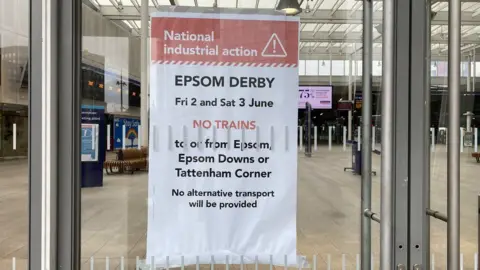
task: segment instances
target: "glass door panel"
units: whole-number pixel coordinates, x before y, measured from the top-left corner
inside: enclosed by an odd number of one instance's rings
[[[28,257],[29,222],[28,217],[28,162],[27,158],[28,148],[28,96],[27,92],[28,86],[28,72],[28,50],[29,0],[24,0],[0,1],[0,173],[0,269],[7,269],[22,270],[27,269]]]
[[[160,95],[158,85],[141,84],[142,69],[141,54],[141,40],[142,26],[140,20],[141,1],[125,0],[114,6],[110,1],[89,1],[101,7],[99,13],[85,3],[83,7],[82,38],[82,199],[82,269],[120,268],[133,269],[139,261],[148,263],[151,258],[147,258],[147,231],[154,235],[155,228],[147,228],[152,191],[149,182],[148,151],[142,147],[153,147],[144,141],[144,126],[153,134],[149,120],[142,119],[142,112],[148,111],[141,103],[141,98],[149,94],[148,99]],[[360,251],[361,175],[361,145],[362,83],[362,21],[362,1],[330,1],[315,0],[302,2],[303,11],[300,15],[300,37],[299,85],[290,90],[298,93],[296,137],[298,203],[296,207],[298,255],[304,255],[311,264],[315,258],[318,267],[353,267],[357,265]],[[372,176],[373,211],[379,213],[379,185],[381,145],[380,135],[381,67],[381,34],[374,30],[373,61],[373,86],[372,123],[368,125],[372,130],[372,167],[376,174]],[[234,6],[234,1],[214,1],[222,8],[233,8],[225,12],[240,12],[234,7],[253,8],[257,6],[251,1],[240,1]],[[372,238],[374,264],[379,264],[379,228],[373,223]],[[256,5],[265,12],[274,12],[276,1],[261,0]],[[169,1],[149,1],[149,10],[162,9],[161,5],[169,5]],[[375,15],[381,14],[382,2],[374,4]],[[179,1],[182,6],[194,6],[196,1]],[[322,23],[333,15],[340,19],[332,23]],[[341,106],[342,101],[350,101],[350,112]],[[211,4],[199,0],[198,7],[210,8]],[[306,109],[306,101],[314,105],[309,114]],[[150,65],[150,60],[143,64]]]

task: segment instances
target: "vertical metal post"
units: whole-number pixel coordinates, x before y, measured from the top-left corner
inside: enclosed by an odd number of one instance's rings
[[[426,9],[425,12],[426,23],[425,34],[426,38],[425,43],[426,55],[425,62],[426,71],[425,78],[425,94],[424,121],[426,130],[430,130],[431,122],[431,51],[431,0],[425,0]],[[426,208],[430,209],[430,186],[431,182],[430,177],[430,154],[428,150],[425,155],[424,182],[425,186],[424,197]],[[425,269],[431,269],[430,266],[430,218],[426,218],[424,219],[426,231],[424,247],[426,251],[426,256]],[[429,132],[426,132],[425,137],[425,145],[430,145],[430,136]],[[435,129],[432,134],[432,139],[433,147],[435,147]]]
[[[467,56],[467,74],[467,92],[470,92],[471,90],[471,51]]]
[[[352,56],[350,53],[349,58],[349,65],[348,84],[348,100],[353,100],[352,93],[352,83],[351,79],[352,71]],[[348,130],[347,128],[348,136],[348,140],[352,140],[352,110],[349,110],[348,113],[348,120],[347,118],[348,126]]]
[[[57,148],[58,166],[56,174],[57,180],[57,198],[58,202],[57,209],[56,250],[49,250],[57,253],[57,265],[49,269],[68,269],[77,270],[81,268],[80,250],[81,246],[81,180],[80,155],[81,99],[81,86],[80,88],[82,54],[81,50],[82,38],[82,2],[73,0],[58,0],[55,7],[58,14],[58,19],[56,27],[58,32],[58,46],[55,54],[58,59],[57,70],[57,84],[62,87],[62,91],[58,91],[56,99],[58,106],[58,131],[56,144]]]
[[[409,255],[411,246],[409,242],[410,214],[409,204],[410,178],[409,171],[410,153],[409,149],[411,141],[410,138],[410,111],[405,109],[411,106],[410,88],[413,80],[410,76],[412,67],[411,60],[415,57],[411,56],[412,50],[419,50],[418,45],[413,42],[412,33],[414,29],[411,27],[413,19],[411,13],[413,10],[412,6],[412,1],[394,1],[394,14],[395,42],[393,46],[395,61],[393,65],[395,70],[394,76],[395,80],[394,87],[394,131],[394,165],[393,181],[394,185],[393,190],[393,199],[388,202],[393,202],[394,213],[392,218],[394,221],[394,243],[391,244],[394,249],[394,264],[397,266],[402,266],[406,269],[411,269],[408,264],[409,262]],[[382,143],[382,156],[385,155]],[[417,61],[424,59],[422,55]],[[382,112],[382,124],[384,116]],[[395,268],[391,264],[390,269]],[[419,66],[418,62],[414,63]],[[392,31],[384,29],[384,31]]]
[[[149,66],[148,55],[148,49],[149,27],[149,0],[142,0],[141,5],[141,120],[142,130],[141,132],[143,136],[142,141],[142,145],[147,147],[149,139],[148,136],[149,118],[148,111],[149,113],[148,94],[149,83],[148,80],[148,70]]]
[[[16,123],[14,123],[12,128],[13,138],[12,137],[13,141],[12,142],[13,146],[13,150],[16,150],[17,140],[16,141],[17,137],[16,139],[17,136]]]
[[[332,147],[332,131],[333,127],[332,126],[328,126],[328,147],[330,151]]]
[[[471,52],[470,52],[467,57],[467,92],[471,92],[471,72],[472,56]],[[472,115],[471,111],[467,111],[465,115],[466,115],[466,132],[470,132],[472,131],[471,129]]]
[[[329,69],[330,69],[329,76],[329,84],[331,85],[333,84],[332,79],[333,66],[332,63],[332,53],[330,49],[328,50],[329,52],[329,60],[330,64]]]
[[[353,92],[356,93],[357,87],[356,82],[357,84],[358,68],[358,63],[357,54],[356,43],[353,44],[354,52],[353,56],[354,72],[353,88]]]
[[[475,91],[476,77],[476,50],[473,50],[473,70],[472,87],[473,91]]]
[[[430,50],[428,25],[431,18],[430,9],[430,4],[426,1],[411,1],[410,13],[411,29],[410,37],[411,47],[409,105],[409,151],[408,155],[409,163],[409,175],[408,179],[409,189],[408,203],[409,207],[409,252],[408,269],[428,269],[428,233],[429,229],[427,225],[428,218],[425,211],[428,204],[427,200],[429,191],[427,187],[429,179],[428,178],[430,147],[429,106],[427,101],[430,93],[429,88],[429,70],[430,66],[429,55]]]
[[[383,83],[381,116],[382,114],[381,137],[382,146],[381,169],[381,217],[382,221],[380,225],[380,252],[381,256],[380,261],[380,269],[392,269],[394,265],[393,250],[393,201],[394,195],[393,191],[394,171],[394,135],[393,131],[394,121],[394,53],[395,42],[394,34],[396,30],[394,26],[395,10],[395,0],[384,0],[383,5],[383,29],[382,33],[383,37],[382,51],[383,61],[382,69]]]
[[[44,268],[47,260],[49,263],[56,260],[56,252],[43,252],[54,248],[54,239],[51,235],[49,225],[56,223],[50,213],[56,206],[56,193],[52,192],[52,196],[48,196],[45,191],[51,185],[52,177],[45,177],[45,169],[54,168],[50,163],[55,163],[55,159],[46,159],[46,149],[51,150],[51,139],[46,138],[46,133],[54,128],[49,128],[44,120],[54,120],[45,115],[47,103],[51,105],[51,99],[47,94],[54,90],[53,87],[44,87],[52,81],[52,76],[56,76],[54,67],[45,63],[46,59],[56,61],[56,54],[47,49],[52,42],[52,25],[56,25],[55,3],[51,1],[39,1],[29,0],[29,8],[29,73],[29,89],[28,146],[29,202],[29,226],[28,269]],[[42,131],[35,135],[32,131]],[[54,264],[47,266],[57,268]],[[56,134],[56,131],[48,133]]]
[[[311,139],[312,133],[311,135],[312,129],[311,112],[312,108],[309,102],[307,102],[306,105],[306,117],[305,121],[306,121],[305,125],[306,129],[305,133],[306,137],[305,148],[305,154],[307,157],[311,157],[312,155],[312,150]]]
[[[303,139],[304,141],[303,132],[303,126],[300,126],[299,129],[299,149],[302,150],[303,146]]]
[[[460,245],[459,241],[460,233],[460,186],[459,182],[460,178],[460,151],[459,147],[460,139],[460,68],[461,16],[461,0],[449,0],[449,5],[448,14],[449,18],[448,31],[448,86],[449,92],[448,99],[448,132],[449,130],[448,143],[447,174],[448,189],[447,196],[447,214],[448,218],[447,233],[447,270],[453,270],[460,269]]]
[[[362,67],[363,96],[362,115],[362,137],[363,141],[362,146],[362,172],[361,176],[362,180],[361,195],[361,269],[371,269],[371,219],[367,217],[363,214],[365,210],[371,210],[371,161],[372,157],[371,155],[372,141],[371,137],[372,107],[372,91],[371,87],[372,61],[372,46],[373,40],[372,33],[373,29],[372,6],[372,0],[363,0],[363,44]]]
[[[118,83],[120,86],[120,110],[123,114],[124,109],[123,102],[123,98],[124,94],[123,89],[123,78],[122,69],[120,72],[120,81],[118,81]]]

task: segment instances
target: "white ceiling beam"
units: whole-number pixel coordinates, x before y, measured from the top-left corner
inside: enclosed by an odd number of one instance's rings
[[[432,10],[435,11],[440,11],[447,7],[448,7],[448,3],[446,2],[440,2],[442,3],[437,3],[437,5],[433,8],[432,6]]]
[[[323,42],[342,43],[346,42],[349,43],[362,43],[362,32],[353,32],[347,35],[342,32],[335,31],[332,33],[325,31],[317,31],[314,36],[312,31],[302,31],[300,34],[300,40],[303,42]],[[474,35],[467,37],[462,39],[462,43],[467,44],[480,44],[480,38]],[[431,40],[432,44],[436,43],[443,44],[448,44],[448,39],[445,39],[438,35],[432,37]],[[374,36],[374,43],[381,43],[382,41],[381,36]]]
[[[128,21],[129,24],[134,31],[140,36],[141,34],[141,32],[139,28],[134,21]]]
[[[86,1],[84,0],[83,3],[84,3],[88,6],[93,7],[96,11],[100,10],[100,6],[97,0],[86,0]]]
[[[349,10],[337,10],[334,15],[335,16],[330,15],[331,10],[319,10],[307,14],[302,14],[299,16],[302,23],[319,23],[342,24],[363,24],[363,12],[359,10],[353,12]],[[100,11],[106,18],[114,20],[141,20],[140,15],[134,6],[126,6],[119,12],[115,7],[109,6],[101,6]],[[462,11],[462,25],[472,25],[476,26],[480,25],[480,17],[472,17],[473,12],[466,11]],[[432,25],[448,25],[448,12],[439,11],[432,22]],[[373,24],[382,24],[382,11],[373,12]],[[168,11],[172,6],[160,6],[159,11]],[[152,13],[156,11],[155,7],[150,7]],[[178,7],[188,11],[189,7]],[[271,12],[271,9],[265,9],[265,12]],[[324,0],[320,0],[319,4]],[[196,7],[190,7],[194,9]],[[225,11],[229,11],[226,8]]]
[[[359,10],[360,7],[362,7],[363,3],[364,2],[358,1],[356,2],[355,2],[348,16],[349,16],[349,18],[358,10]]]
[[[152,2],[157,10],[158,8],[159,10],[160,4],[159,6],[158,0],[152,0]]]
[[[471,17],[475,17],[479,15],[480,13],[480,9],[478,9],[472,13]]]
[[[462,46],[460,49],[461,52],[469,51],[480,47],[480,44],[469,44]],[[444,53],[448,51],[448,45],[446,45],[439,51],[442,53]]]
[[[351,32],[359,25],[353,24],[351,25],[349,25],[345,31],[344,34],[344,36],[346,36],[350,34],[350,32]]]
[[[318,42],[314,45],[313,50],[314,50],[322,43]]]
[[[432,37],[433,36],[437,34],[439,34],[443,32],[443,30],[442,26],[438,25],[433,27],[434,28],[431,32]]]
[[[473,12],[472,17],[474,13],[475,14],[476,11],[477,13],[480,9],[480,3],[476,3],[478,4],[475,4],[471,7],[475,7],[474,11],[473,9]]]
[[[341,25],[339,24],[335,24],[334,26],[333,24],[329,31],[329,35],[328,33],[329,36],[335,32]]]
[[[332,42],[329,42],[327,46],[326,47],[326,51],[331,52]]]
[[[136,1],[138,0],[130,0],[135,8],[136,8],[139,13],[141,13],[140,8],[140,6],[138,2]]]
[[[461,36],[462,41],[467,37],[473,34],[478,34],[477,28],[475,27],[473,27],[469,29],[465,31],[464,30]]]
[[[337,0],[332,8],[331,13],[330,11],[330,16],[333,16],[337,11],[345,2],[347,0]]]
[[[318,31],[323,27],[323,24],[318,24],[314,27],[313,31],[312,36],[315,36]]]
[[[330,53],[325,51],[320,51],[318,48],[316,51],[311,53],[305,52],[301,52],[299,58],[301,60],[316,60],[328,62],[330,59]],[[331,54],[332,60],[342,60],[346,61],[349,59],[349,55],[352,55],[352,60],[362,61],[362,55],[360,54],[354,55],[356,54],[351,54],[347,51],[342,52],[338,51],[334,51],[336,52]],[[431,58],[431,62],[446,62],[447,60],[445,53],[442,54],[433,52]],[[372,54],[373,61],[382,61],[382,54],[376,50],[377,53]]]
[[[312,11],[311,16],[315,16],[315,15],[321,6],[323,4],[324,0],[317,0],[317,3],[316,1],[313,9],[313,13]]]
[[[124,7],[120,8],[121,7],[117,4],[119,3],[115,0],[109,0],[113,6],[116,11],[117,9],[117,12],[124,9],[122,8]],[[101,11],[103,8],[104,7],[101,7]],[[103,15],[103,12],[102,13]]]
[[[344,49],[346,46],[350,44],[351,43],[343,43],[340,45],[340,49]]]

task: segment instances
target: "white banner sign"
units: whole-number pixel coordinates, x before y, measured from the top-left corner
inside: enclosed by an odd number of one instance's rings
[[[153,14],[151,25],[152,48],[151,80],[149,198],[149,211],[147,241],[147,264],[153,259],[157,266],[168,266],[211,263],[213,257],[216,264],[258,263],[297,266],[296,241],[297,161],[298,50],[299,28],[298,18],[271,15],[164,13]]]

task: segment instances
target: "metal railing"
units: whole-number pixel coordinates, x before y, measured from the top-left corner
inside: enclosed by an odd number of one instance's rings
[[[125,270],[156,270],[161,268],[156,268],[147,263],[145,259],[137,256],[136,258],[123,257],[87,258],[82,258],[83,265],[81,269],[90,270],[108,270],[112,269]],[[298,269],[323,270],[353,269],[360,270],[361,268],[360,253],[353,256],[349,254],[325,254],[323,255],[315,255],[310,258],[308,267],[298,267]],[[460,255],[460,270],[467,269],[478,269],[478,256],[476,252],[475,254],[466,256],[463,254]],[[446,269],[446,261],[442,259],[437,259],[438,253],[432,253],[430,257],[430,270]],[[24,270],[26,266],[26,259],[11,258],[10,267],[1,269],[10,270]],[[371,270],[379,270],[379,257],[376,253],[371,259]],[[221,266],[228,270],[233,268],[238,269],[248,269],[247,265],[229,264],[222,264]],[[219,264],[211,263],[210,266],[211,269],[218,269]],[[256,264],[247,264],[257,270],[262,265]],[[172,268],[184,269],[188,265],[181,265],[177,267],[172,266]],[[134,268],[132,268],[132,265],[127,263],[130,259],[135,261]],[[279,265],[266,265],[269,269],[273,269]],[[194,265],[195,269],[200,269],[200,265]],[[169,269],[165,267],[162,269]],[[22,263],[19,261],[25,261]],[[286,268],[286,266],[281,266]]]

